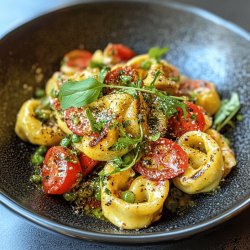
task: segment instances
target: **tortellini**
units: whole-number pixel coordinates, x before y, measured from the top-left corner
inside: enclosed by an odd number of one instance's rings
[[[102,187],[102,191],[101,195],[102,199],[102,209],[105,217],[118,227],[125,229],[138,229],[143,228],[160,219],[164,203],[169,191],[169,181],[151,181],[146,179],[141,176],[136,178],[132,183],[128,190],[132,191],[136,196],[135,203],[129,203],[119,198],[118,193],[127,189],[127,184],[129,179],[134,176],[134,171],[130,169],[113,175],[112,175],[104,181],[104,185]],[[115,168],[109,162],[105,167],[105,171],[110,172]]]
[[[99,113],[106,112],[108,109],[113,115],[112,123],[103,131],[97,139],[93,139],[92,135],[85,135],[80,143],[75,144],[78,149],[91,158],[95,160],[102,161],[106,161],[111,160],[119,156],[126,154],[129,150],[129,148],[126,148],[118,150],[111,150],[110,148],[116,143],[118,138],[120,134],[119,129],[115,124],[122,124],[127,121],[130,121],[125,128],[127,133],[128,133],[135,137],[139,137],[140,135],[139,119],[137,105],[138,105],[142,108],[138,109],[143,111],[143,102],[142,97],[138,99],[134,99],[131,95],[119,93],[120,94],[110,94],[99,99],[91,104],[87,106],[93,109],[99,109]]]
[[[207,134],[199,131],[190,131],[181,136],[178,141],[179,144],[184,150],[187,154],[189,158],[189,163],[188,167],[183,174],[174,178],[173,182],[175,186],[184,192],[189,194],[193,194],[213,191],[219,184],[224,172],[224,167],[221,149],[214,139]]]
[[[64,134],[58,126],[57,123],[53,122],[48,124],[44,124],[39,120],[35,116],[35,109],[41,104],[40,100],[31,99],[25,102],[22,106],[17,116],[17,119],[15,129],[16,134],[24,141],[28,141],[33,144],[50,146],[53,145],[57,145],[64,136]]]
[[[224,170],[223,177],[225,177],[229,174],[232,169],[236,164],[236,160],[234,154],[234,152],[230,148],[227,142],[220,133],[213,129],[210,129],[205,132],[208,134],[217,142],[221,150],[223,158],[224,164]]]

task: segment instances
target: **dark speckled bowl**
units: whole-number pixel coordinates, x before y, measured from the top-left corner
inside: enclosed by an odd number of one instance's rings
[[[1,164],[0,175],[1,200],[4,204],[33,222],[61,233],[85,239],[114,242],[150,242],[182,238],[212,227],[228,219],[248,206],[250,202],[250,156],[249,152],[250,142],[250,36],[242,30],[204,11],[182,5],[169,3],[129,2],[99,2],[94,1],[65,8],[42,16],[16,29],[0,40],[0,118],[0,160]],[[99,48],[104,48],[108,42],[121,42],[132,48],[138,53],[144,53],[152,46],[169,46],[172,50],[167,54],[166,59],[181,69],[182,73],[190,77],[205,79],[216,83],[221,97],[228,97],[231,91],[237,91],[240,95],[244,117],[244,121],[237,123],[235,130],[228,130],[227,134],[232,142],[239,164],[222,184],[220,189],[213,195],[199,195],[196,199],[196,206],[188,210],[181,216],[164,216],[161,220],[150,227],[139,231],[121,231],[109,223],[85,216],[81,217],[73,214],[70,206],[59,197],[49,197],[34,189],[30,186],[29,179],[32,169],[28,163],[33,146],[18,139],[14,132],[14,126],[17,112],[23,102],[32,96],[35,85],[43,86],[52,73],[58,68],[61,58],[67,51],[82,46],[93,51]],[[34,68],[41,67],[44,77],[41,83],[36,84],[37,75]]]

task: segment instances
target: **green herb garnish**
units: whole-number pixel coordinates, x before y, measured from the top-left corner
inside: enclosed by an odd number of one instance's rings
[[[143,61],[140,66],[141,66],[141,69],[145,70],[149,70],[152,64],[150,61],[146,60],[147,61]]]
[[[88,78],[82,81],[68,82],[67,82],[63,84],[60,90],[59,94],[60,104],[62,109],[66,109],[70,107],[81,107],[86,105],[98,99],[104,85],[103,83],[99,81],[94,78]]]
[[[170,49],[166,47],[162,48],[156,47],[151,48],[148,52],[148,55],[152,58],[156,59],[158,62]]]
[[[91,128],[93,132],[101,132],[103,130],[104,126],[104,122],[97,122],[92,113],[90,109],[88,107],[86,110],[86,114],[88,119],[90,123]]]
[[[213,125],[216,130],[219,131],[226,125],[229,124],[233,124],[229,122],[231,121],[231,120],[234,116],[239,110],[240,108],[240,104],[239,97],[237,93],[233,92],[229,101],[228,99],[223,100],[221,106],[219,110],[216,114],[214,120],[214,125]]]
[[[153,135],[149,136],[149,140],[154,142],[158,140],[160,138],[161,134],[159,131],[158,133],[157,133]]]
[[[84,80],[76,82],[68,82],[63,84],[60,90],[59,96],[61,107],[62,109],[66,109],[70,107],[81,107],[86,105],[98,99],[99,96],[103,88],[121,89],[124,91],[130,91],[131,95],[138,91],[154,95],[160,99],[161,107],[167,117],[171,116],[177,112],[176,107],[180,107],[183,111],[184,115],[186,114],[186,104],[182,102],[186,98],[174,96],[170,96],[161,91],[154,88],[150,89],[145,87],[127,86],[111,85],[105,84],[99,81],[94,78],[89,78]]]

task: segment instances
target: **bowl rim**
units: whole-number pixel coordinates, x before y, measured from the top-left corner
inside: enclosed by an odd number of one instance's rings
[[[132,243],[149,243],[172,240],[182,239],[219,225],[224,222],[235,216],[250,206],[250,195],[246,196],[239,202],[229,209],[218,215],[200,223],[180,229],[162,232],[146,233],[135,235],[131,233],[121,234],[115,234],[79,229],[68,226],[38,214],[26,208],[7,195],[3,190],[0,190],[0,204],[2,204],[19,215],[43,228],[69,236],[87,240],[92,240],[102,242],[123,243],[127,244]],[[200,8],[186,4],[169,1],[164,2],[160,0],[157,0],[153,2],[149,0],[124,0],[120,1],[110,0],[73,0],[75,1],[68,2],[46,11],[40,13],[40,14],[26,20],[21,24],[4,33],[0,37],[2,41],[27,24],[41,18],[72,7],[84,6],[86,4],[111,3],[142,3],[156,5],[160,5],[186,12],[199,16],[218,25],[222,26],[244,38],[248,41],[250,41],[250,33],[242,28],[218,16]]]

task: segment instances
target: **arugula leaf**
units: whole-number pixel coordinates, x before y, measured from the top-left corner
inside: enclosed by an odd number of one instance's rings
[[[106,67],[102,68],[99,74],[99,79],[101,83],[103,83],[106,76],[108,72],[109,70],[110,72],[110,68],[109,67]]]
[[[91,128],[93,132],[100,132],[101,130],[98,125],[92,113],[88,107],[86,110],[86,115],[90,123]]]
[[[233,92],[229,101],[228,99],[223,100],[220,108],[218,112],[215,114],[214,123],[213,127],[218,131],[220,131],[225,125],[229,124],[234,115],[237,113],[240,108],[240,104],[239,97],[237,93]]]
[[[171,96],[168,96],[157,90],[157,95],[160,103],[160,107],[161,109],[164,113],[167,118],[168,118],[174,115],[177,111],[176,107],[180,107],[181,108],[183,112],[183,116],[186,117],[187,114],[186,105],[185,103],[180,101],[176,99]]]
[[[156,59],[158,62],[162,57],[162,56],[166,54],[170,49],[166,47],[162,48],[156,47],[151,48],[148,52],[148,55],[152,58]]]
[[[118,126],[120,133],[122,137],[118,138],[117,142],[110,147],[110,150],[115,151],[116,151],[127,148],[132,146],[136,146],[138,143],[142,142],[143,138],[143,132],[141,124],[140,125],[140,137],[138,138],[131,138],[126,132],[123,127],[119,124],[118,125]]]
[[[82,81],[70,82],[68,82],[64,83],[61,88],[59,94],[60,104],[62,109],[66,109],[70,107],[81,107],[86,105],[96,100],[100,94],[101,91],[103,87],[103,83],[100,82],[94,78],[88,78]]]
[[[157,70],[154,75],[154,79],[153,80],[150,84],[149,89],[152,89],[150,90],[154,89],[155,86],[154,86],[157,79],[161,73],[161,71]]]
[[[109,176],[113,174],[127,170],[134,166],[136,163],[140,158],[140,154],[141,148],[139,143],[134,149],[134,152],[133,157],[128,157],[130,158],[130,162],[129,163],[126,156],[129,154],[131,154],[131,152],[130,152],[122,157],[118,157],[112,160],[113,165],[115,168],[112,172],[108,173],[107,173],[103,170],[97,175],[102,176]]]

